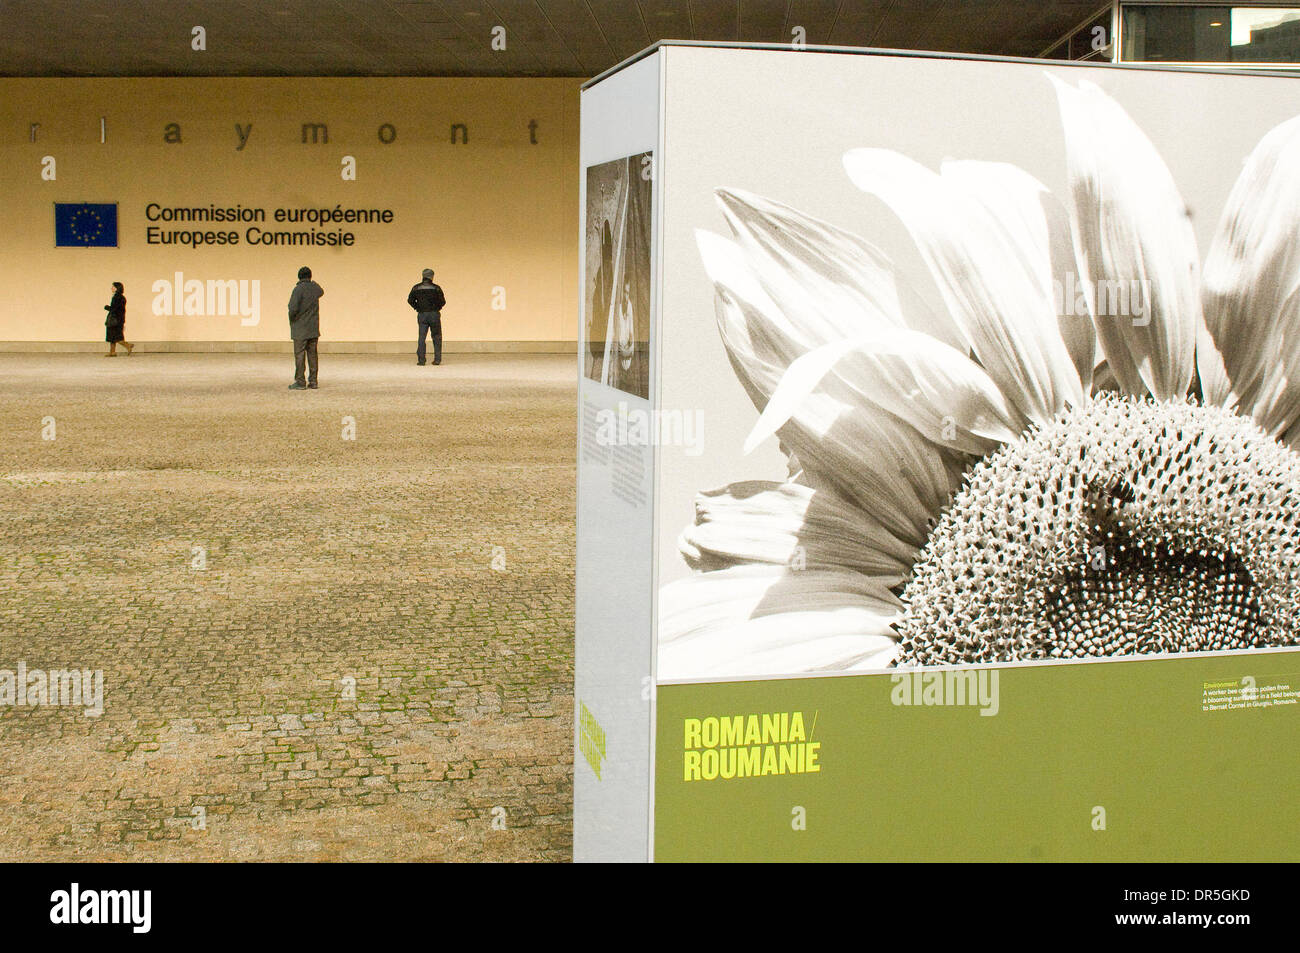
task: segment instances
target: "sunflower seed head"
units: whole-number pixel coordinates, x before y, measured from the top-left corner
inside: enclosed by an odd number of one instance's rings
[[[1140,400],[1103,394],[1084,407],[1070,410],[978,463],[929,538],[902,597],[907,609],[899,625],[902,665],[1003,661],[1235,649],[1297,643],[1291,625],[1300,612],[1300,457],[1271,438],[1248,418],[1193,402]]]

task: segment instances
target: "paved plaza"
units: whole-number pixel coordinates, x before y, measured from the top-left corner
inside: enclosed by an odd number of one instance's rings
[[[103,670],[103,709],[9,703],[0,707],[0,860],[568,860],[571,850],[576,365],[572,356],[447,355],[444,365],[417,367],[412,355],[322,355],[319,391],[290,392],[291,355],[149,354],[142,348],[133,356],[0,354],[0,671]]]

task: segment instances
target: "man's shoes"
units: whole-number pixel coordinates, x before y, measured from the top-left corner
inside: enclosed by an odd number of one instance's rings
[[[312,382],[307,385],[308,389],[318,389],[318,385],[316,382]]]
[[[439,360],[437,360],[433,362],[434,366],[437,366],[443,363]]]
[[[296,382],[289,385],[288,388],[290,390],[298,390],[307,389],[306,385],[301,383]]]
[[[417,361],[417,366],[425,366],[426,362],[424,361]]]

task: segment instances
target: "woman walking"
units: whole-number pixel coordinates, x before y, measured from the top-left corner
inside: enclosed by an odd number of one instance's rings
[[[113,294],[110,304],[104,306],[108,314],[105,321],[106,329],[106,341],[109,345],[109,352],[104,356],[109,357],[115,357],[117,345],[120,341],[126,349],[128,356],[133,352],[133,344],[124,340],[125,306],[124,287],[121,282],[112,282]]]

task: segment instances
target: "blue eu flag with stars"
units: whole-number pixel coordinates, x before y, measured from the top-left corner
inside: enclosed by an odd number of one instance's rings
[[[55,231],[56,247],[117,247],[117,203],[55,203]]]

